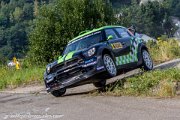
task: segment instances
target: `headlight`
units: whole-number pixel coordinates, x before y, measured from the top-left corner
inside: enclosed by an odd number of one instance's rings
[[[94,55],[96,51],[96,49],[94,48],[92,48],[89,50],[88,50],[87,54],[88,52],[88,57],[90,57]]]
[[[50,73],[51,67],[49,65],[46,70],[47,70],[47,73]]]

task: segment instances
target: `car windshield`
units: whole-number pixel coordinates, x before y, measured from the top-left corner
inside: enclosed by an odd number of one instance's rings
[[[89,47],[95,44],[99,43],[102,38],[101,32],[99,31],[100,32],[96,32],[83,37],[73,41],[74,42],[69,43],[66,48],[63,54],[64,54],[64,55],[69,53],[73,51],[78,51]]]

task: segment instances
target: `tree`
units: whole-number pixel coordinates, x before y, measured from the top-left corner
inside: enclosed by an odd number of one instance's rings
[[[180,18],[180,11],[179,13],[180,9],[180,4],[179,0],[164,0],[164,2],[163,3],[168,10],[168,13],[172,15],[170,16],[175,16]]]
[[[34,0],[0,0],[0,53],[1,59],[2,57],[10,59],[15,55],[16,57],[20,58],[24,57],[28,49],[28,41],[27,37],[33,26],[32,23],[34,22],[32,22],[35,16],[33,15],[34,5]],[[47,3],[50,1],[48,0],[38,0],[39,5],[42,4]],[[50,0],[52,1],[54,0]]]
[[[90,0],[92,1],[86,0],[56,0],[58,1],[54,4],[44,5],[39,12],[39,15],[35,21],[35,27],[33,31],[30,35],[30,54],[35,61],[44,62],[49,62],[53,60],[62,53],[63,49],[69,40],[76,36],[82,31],[91,29],[105,25],[112,24],[113,24],[114,16],[112,8],[108,1],[102,0]]]
[[[161,36],[161,34],[164,34],[165,30],[163,27],[163,22],[165,18],[165,14],[166,15],[169,17],[168,9],[162,4],[156,1],[152,2],[150,2],[150,1],[144,4],[139,5],[137,0],[134,0],[134,1],[131,6],[128,7],[121,10],[121,14],[118,19],[117,22],[117,23],[122,25],[124,26],[128,26],[135,25],[137,29],[138,32],[147,34],[148,35],[155,37]]]
[[[38,14],[38,0],[34,0],[34,16],[37,16]]]
[[[12,12],[14,20],[17,20],[15,21],[20,22],[21,21],[23,12],[21,8],[17,7],[16,7],[13,13]]]
[[[166,36],[171,37],[173,37],[174,34],[177,29],[176,28],[171,19],[171,17],[170,17],[166,14],[164,19],[163,24],[164,31]]]

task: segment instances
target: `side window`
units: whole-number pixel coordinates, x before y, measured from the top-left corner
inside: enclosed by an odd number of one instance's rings
[[[118,37],[114,30],[112,29],[106,29],[105,31],[107,39],[108,37],[108,36],[112,35],[113,37],[113,39],[117,39]]]
[[[125,30],[127,29],[121,28],[115,28],[116,30],[119,34],[121,38],[123,38],[130,37],[129,33]]]

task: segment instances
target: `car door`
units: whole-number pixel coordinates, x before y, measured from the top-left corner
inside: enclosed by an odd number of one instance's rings
[[[131,51],[131,41],[132,37],[128,31],[127,30],[127,29],[119,27],[115,28],[114,28],[117,33],[119,37],[119,41],[122,43],[123,47],[123,51],[120,52],[120,57],[122,55],[126,55],[130,53]]]
[[[113,28],[109,29],[105,29],[106,38],[108,41],[108,43],[111,48],[113,52],[115,57],[122,56],[128,54],[130,51],[130,46],[126,39],[129,39],[127,38],[121,38],[117,31]]]
[[[138,43],[135,39],[137,37],[135,37],[129,33],[129,31],[125,28],[119,27],[115,27],[117,28],[114,28],[117,33],[118,33],[120,41],[124,42],[124,46],[123,46],[126,51],[123,51],[124,53],[117,57],[116,58],[116,64],[117,66],[121,66],[121,68],[129,68],[137,65],[138,59],[137,53]]]

